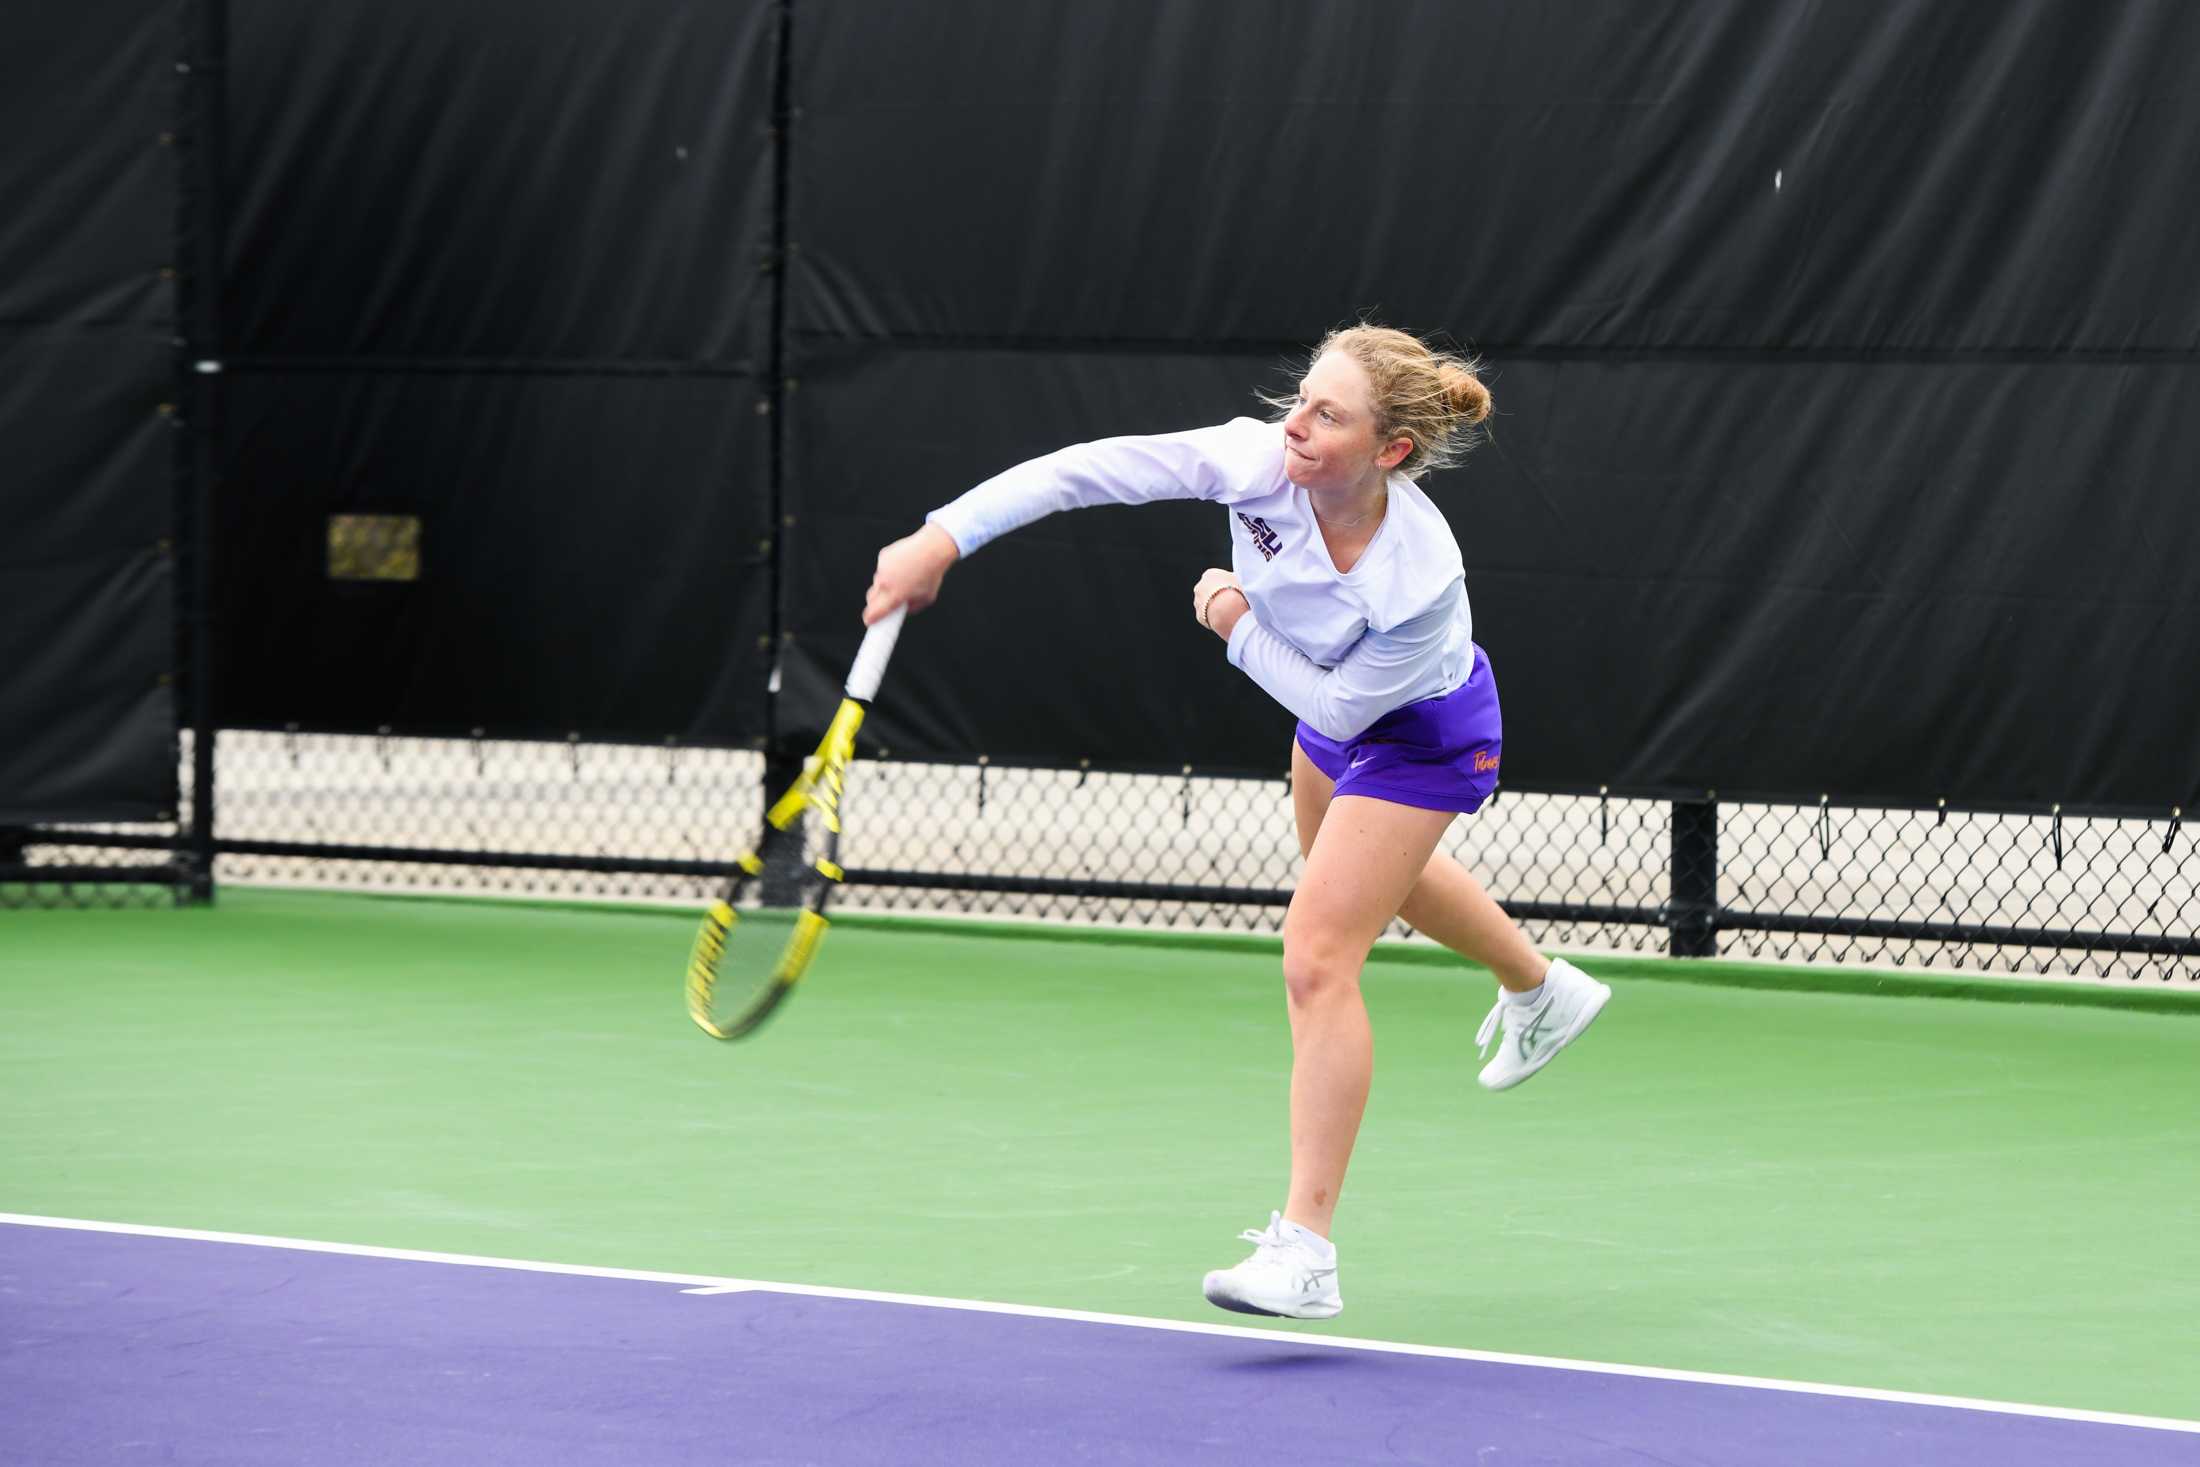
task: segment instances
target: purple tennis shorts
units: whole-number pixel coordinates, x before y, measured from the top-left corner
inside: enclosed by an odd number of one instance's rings
[[[1487,654],[1477,644],[1471,677],[1456,691],[1399,707],[1347,742],[1328,739],[1302,721],[1297,725],[1297,742],[1315,764],[1335,782],[1334,794],[1367,796],[1422,808],[1472,813],[1494,793],[1498,780],[1502,729],[1498,694]]]

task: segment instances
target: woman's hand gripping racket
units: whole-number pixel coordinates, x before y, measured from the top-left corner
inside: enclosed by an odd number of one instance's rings
[[[814,755],[805,761],[803,772],[768,811],[765,830],[757,845],[738,859],[739,871],[720,900],[707,909],[687,967],[686,998],[691,1019],[714,1039],[733,1040],[754,1032],[784,1000],[808,968],[826,928],[825,907],[844,875],[836,861],[841,829],[839,809],[858,730],[883,675],[907,612],[899,608],[869,627],[847,680],[844,699]]]

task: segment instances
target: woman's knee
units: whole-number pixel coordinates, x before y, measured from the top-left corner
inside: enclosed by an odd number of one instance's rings
[[[1295,1007],[1318,1001],[1357,987],[1365,953],[1327,933],[1311,932],[1294,933],[1286,927],[1283,968],[1288,1001]]]

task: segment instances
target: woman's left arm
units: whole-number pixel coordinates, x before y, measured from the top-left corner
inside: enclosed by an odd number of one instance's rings
[[[1193,610],[1195,618],[1227,642],[1238,619],[1250,611],[1250,604],[1234,572],[1220,568],[1209,568],[1203,574],[1193,591]]]
[[[1227,622],[1228,658],[1281,704],[1327,738],[1348,740],[1418,693],[1449,651],[1456,595],[1445,595],[1430,609],[1386,631],[1365,633],[1336,666],[1324,669],[1266,626],[1243,605],[1240,595],[1221,595],[1210,610],[1210,620],[1219,623],[1224,605],[1233,608]]]

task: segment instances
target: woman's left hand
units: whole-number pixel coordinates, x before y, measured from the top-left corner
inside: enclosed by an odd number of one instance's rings
[[[1202,608],[1205,612],[1203,624],[1227,641],[1238,618],[1249,610],[1249,603],[1234,572],[1218,568],[1210,568],[1203,573],[1193,592],[1193,613],[1196,620],[1201,619]]]

